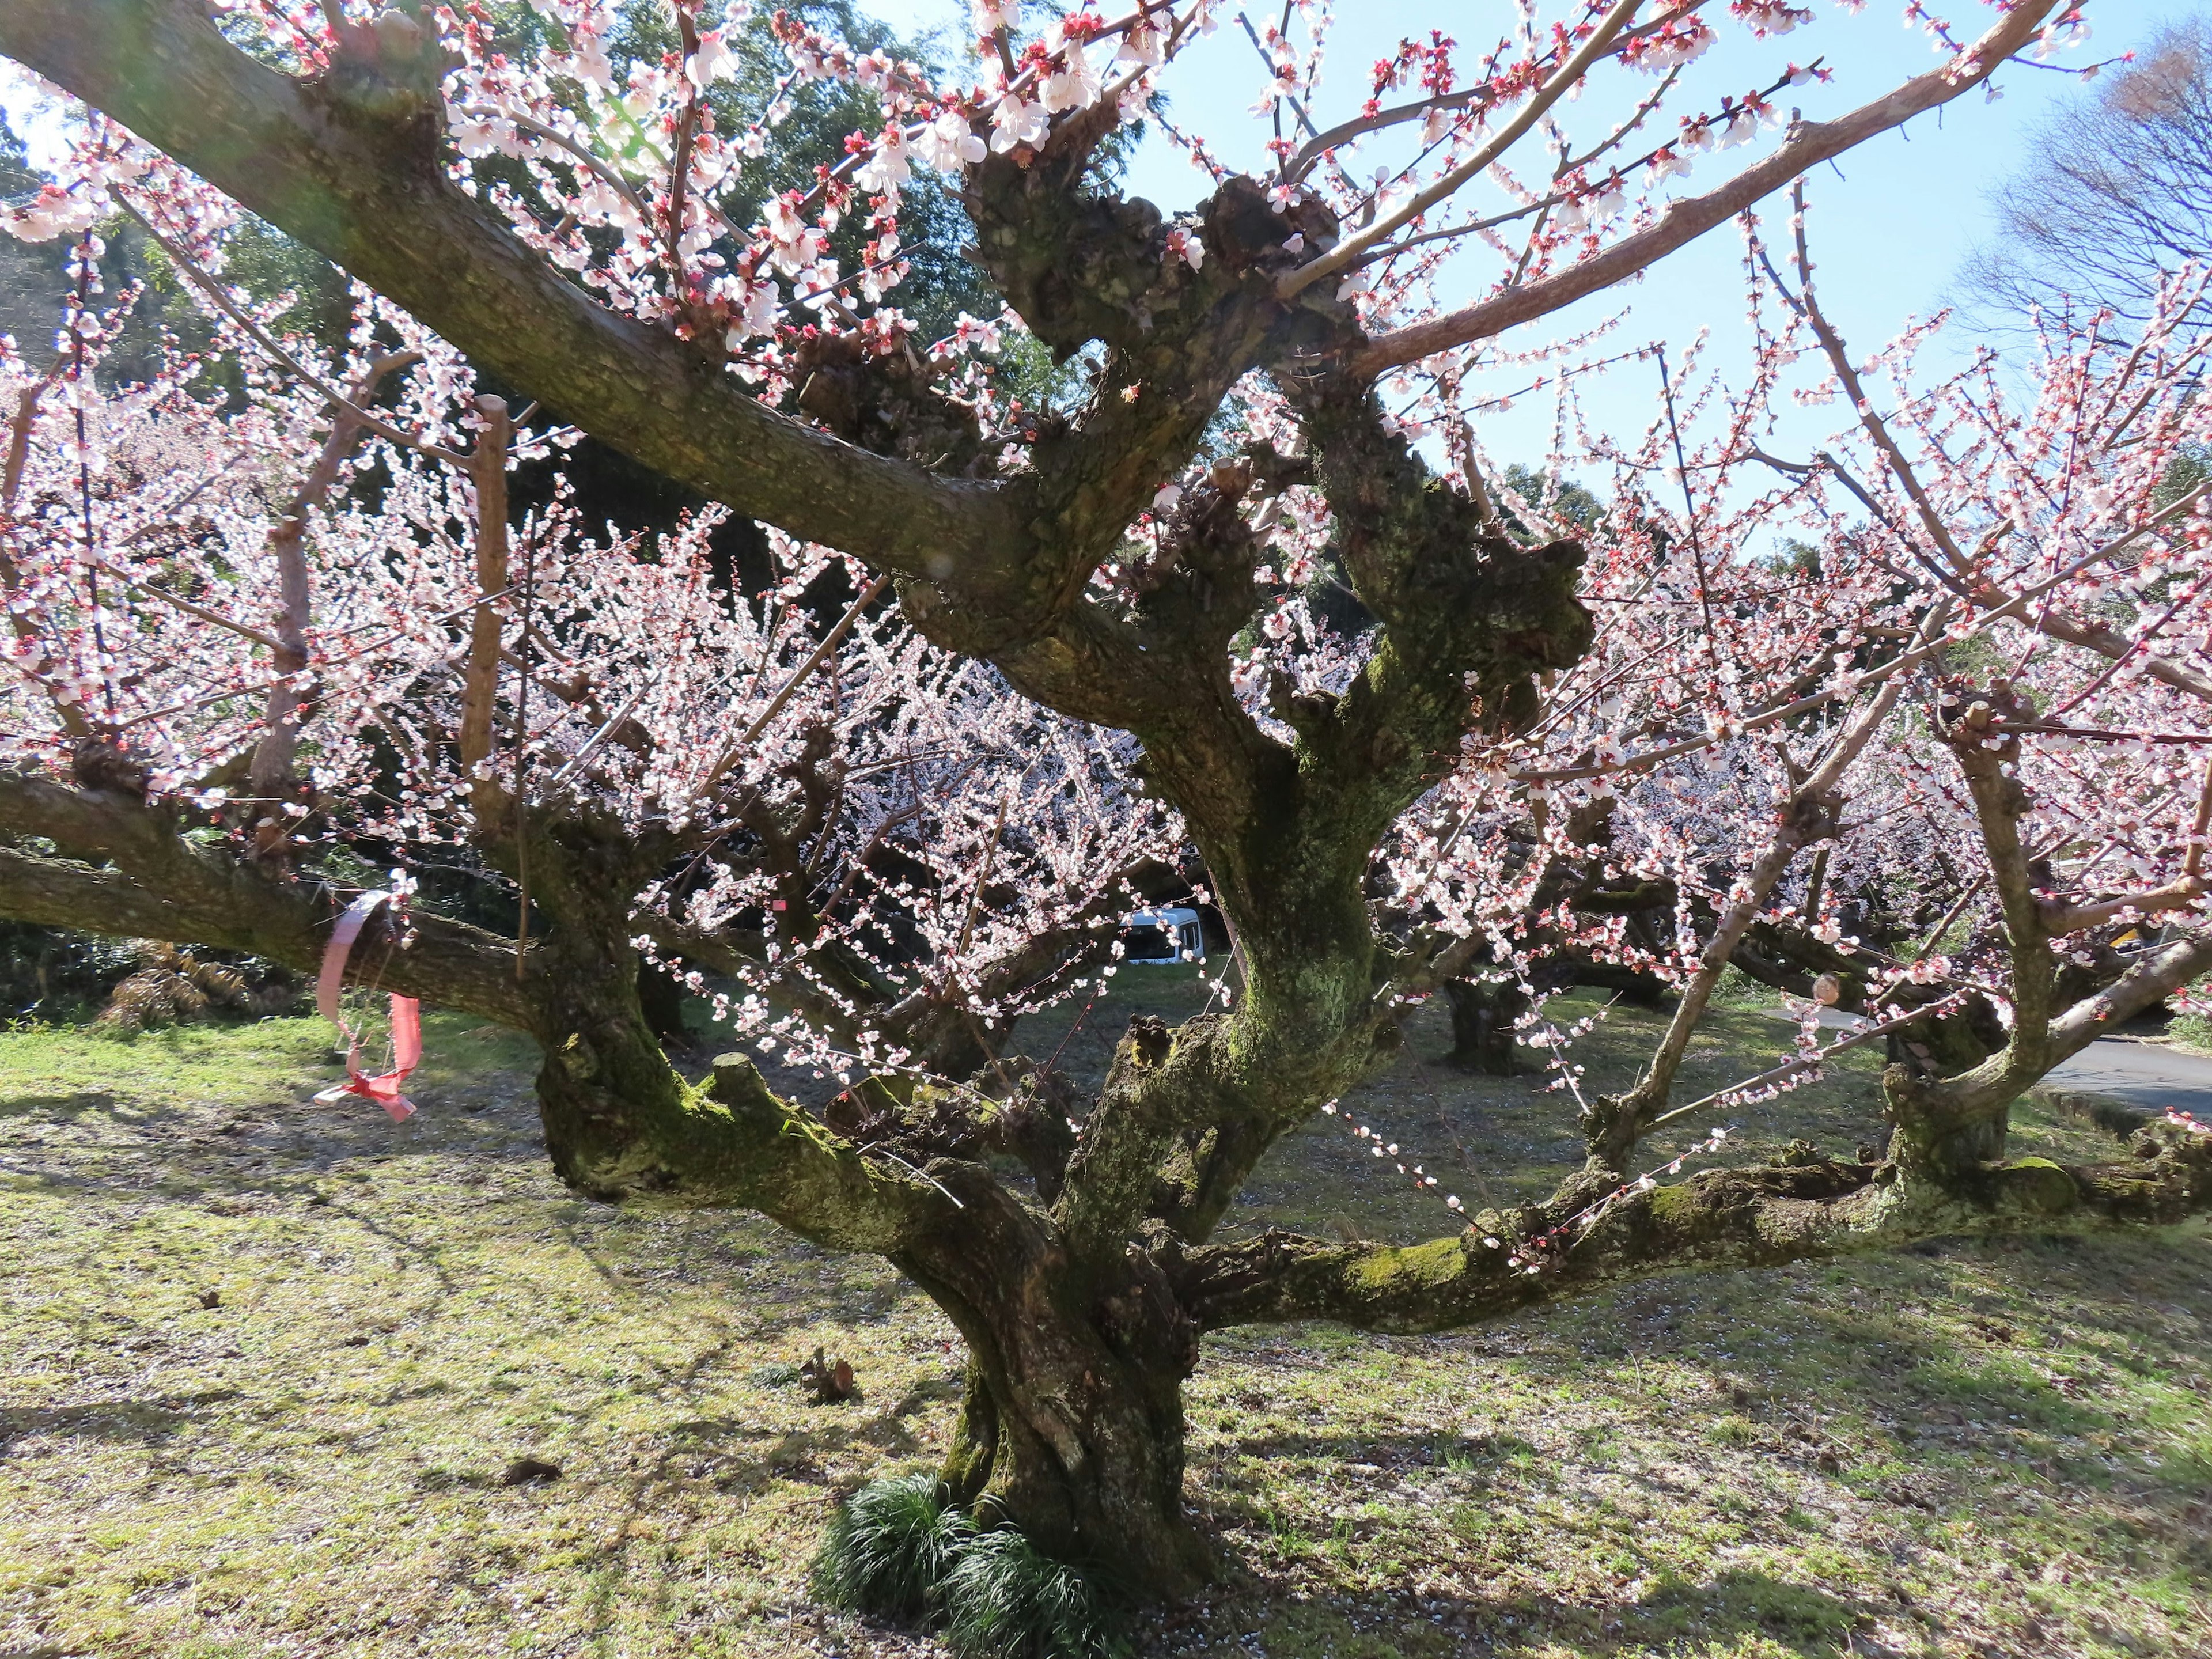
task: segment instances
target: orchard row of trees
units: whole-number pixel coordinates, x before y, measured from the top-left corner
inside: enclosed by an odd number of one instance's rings
[[[1401,1331],[1464,1325],[1653,1273],[1891,1247],[1936,1234],[2174,1224],[2212,1206],[2212,1135],[2174,1119],[2084,1168],[2007,1156],[2010,1104],[2056,1063],[2206,972],[2212,634],[2201,270],[2181,263],[2130,317],[2081,307],[2046,315],[2017,356],[1941,356],[1929,324],[1876,345],[1842,338],[1823,303],[1806,171],[2076,37],[2078,9],[2017,0],[1973,33],[1929,19],[1931,66],[1822,121],[1773,100],[1836,94],[1782,47],[1812,12],[1764,0],[1531,3],[1493,43],[1408,39],[1340,104],[1320,80],[1329,16],[1299,3],[1253,33],[1267,162],[1241,174],[1153,97],[1219,19],[1207,0],[1052,14],[981,4],[973,55],[932,67],[817,14],[620,7],[10,0],[0,49],[66,90],[70,149],[14,225],[70,252],[60,351],[6,357],[0,915],[249,951],[307,969],[374,864],[496,872],[514,925],[439,904],[434,880],[354,952],[363,977],[534,1035],[548,1154],[574,1189],[605,1201],[753,1208],[825,1246],[881,1253],[940,1304],[969,1346],[969,1388],[942,1482],[949,1503],[1173,1595],[1214,1571],[1181,1500],[1181,1388],[1208,1328],[1315,1316]],[[1389,1059],[1407,1007],[1448,988],[1544,1056],[1588,1160],[1540,1204],[1474,1212],[1409,1147],[1355,1126],[1436,1203],[1437,1237],[1395,1245],[1218,1231],[1260,1157]],[[1708,1102],[1674,1086],[1695,1026],[1730,964],[1866,1014],[1892,1050],[1887,1146],[1694,1170],[1651,1138],[1817,1077],[1832,1049],[1809,1015],[1791,1056]],[[1231,928],[1237,973],[1197,1018],[1133,1024],[1095,1097],[1012,1052],[1023,1014],[1097,982],[1130,891],[1165,869],[1197,879]],[[1742,356],[1524,332],[1710,231],[1738,237],[1753,345]],[[641,963],[697,985],[746,1046],[824,1077],[822,1097],[782,1098],[740,1053],[696,1087],[671,1066],[639,989]],[[1585,979],[1672,996],[1666,1031],[1627,1092],[1585,1091],[1556,991]],[[129,223],[199,315],[133,378],[100,373],[141,296],[101,288],[102,236]],[[258,218],[337,264],[356,283],[320,331],[232,263]],[[586,434],[713,504],[617,527],[562,460]],[[1515,473],[1484,447],[1486,374],[1540,375],[1560,398],[1559,453]],[[1116,156],[1149,120],[1209,170],[1205,199],[1176,216],[1121,192]],[[1663,385],[1648,428],[1607,432],[1580,417],[1579,374],[1627,355]],[[1705,71],[1724,35],[1769,64],[1748,93]],[[729,514],[765,526],[747,581],[731,579]]]

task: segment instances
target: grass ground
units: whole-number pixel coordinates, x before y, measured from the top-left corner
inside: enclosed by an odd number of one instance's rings
[[[414,1121],[304,1103],[331,1075],[326,1030],[310,1019],[112,1038],[76,1029],[0,1036],[0,1655],[194,1659],[378,1656],[927,1655],[928,1642],[818,1611],[805,1568],[837,1496],[876,1476],[927,1466],[955,1408],[961,1352],[946,1322],[879,1262],[825,1255],[750,1217],[615,1211],[572,1199],[545,1169],[527,1096],[527,1046],[434,1017]],[[1386,1339],[1317,1325],[1218,1334],[1189,1389],[1191,1497],[1236,1563],[1220,1592],[1144,1623],[1142,1651],[1310,1659],[1696,1656],[2212,1654],[2212,1243],[2198,1236],[1954,1248],[1767,1273],[1682,1276],[1449,1338]],[[1539,1191],[1575,1156],[1569,1104],[1531,1079],[1473,1079],[1431,1063],[1447,1042],[1440,1010],[1422,1011],[1400,1065],[1346,1104],[1477,1204]],[[1237,1220],[1416,1237],[1445,1218],[1326,1119],[1271,1157]],[[1875,1133],[1873,1066],[1865,1060],[1741,1119],[1746,1158],[1798,1137],[1844,1149]],[[1062,1064],[1094,1071],[1132,1012],[1196,1003],[1188,973],[1132,970],[1065,1043]],[[1741,1006],[1717,1010],[1682,1087],[1702,1092],[1774,1056],[1790,1028]],[[1658,1017],[1619,1007],[1577,1050],[1592,1088],[1616,1080]],[[811,1406],[793,1370],[818,1344],[853,1362],[862,1393],[845,1405]],[[2027,1109],[2018,1140],[2063,1156],[2096,1143]],[[558,1479],[506,1482],[523,1457],[558,1467]],[[1066,1019],[1023,1034],[1040,1053],[1062,1042]]]

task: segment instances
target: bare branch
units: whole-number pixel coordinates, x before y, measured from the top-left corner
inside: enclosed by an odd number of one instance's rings
[[[1548,110],[1578,83],[1618,35],[1643,0],[1618,0],[1581,47],[1537,90],[1507,124],[1469,158],[1413,198],[1411,201],[1355,236],[1348,237],[1323,256],[1285,273],[1276,283],[1278,296],[1286,299],[1358,261],[1364,252],[1485,172],[1533,128]]]
[[[1442,317],[1384,334],[1350,356],[1346,371],[1364,379],[1551,313],[1620,283],[1737,214],[1817,164],[1956,98],[1980,83],[2031,40],[2058,0],[2027,0],[2006,15],[1953,65],[1925,74],[1833,122],[1798,125],[1775,154],[1710,193],[1675,202],[1651,225],[1566,270],[1496,295]]]

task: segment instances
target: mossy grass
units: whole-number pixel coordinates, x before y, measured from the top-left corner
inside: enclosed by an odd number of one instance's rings
[[[60,1026],[0,1032],[0,1647],[136,1659],[382,1659],[408,1652],[559,1659],[943,1659],[947,1640],[825,1607],[807,1570],[843,1492],[935,1467],[960,1410],[968,1371],[957,1329],[878,1259],[828,1255],[751,1216],[610,1207],[578,1200],[546,1167],[526,1041],[442,1014],[431,1018],[415,1119],[307,1097],[338,1076],[329,1027],[307,1019],[184,1028],[120,1040]],[[1215,1332],[1187,1389],[1189,1500],[1233,1571],[1214,1592],[1127,1626],[1146,1659],[1807,1659],[1847,1651],[2025,1659],[2204,1653],[2212,1617],[2204,1395],[2212,1380],[2212,1242],[2192,1233],[1956,1243],[1772,1271],[1676,1275],[1458,1334],[1405,1338],[1320,1324]],[[1449,1069],[1447,1011],[1417,1009],[1403,1056],[1347,1103],[1492,1206],[1542,1191],[1581,1158],[1569,1103],[1539,1075],[1494,1079]],[[1444,1224],[1331,1119],[1279,1145],[1225,1231],[1350,1222],[1368,1237],[1411,1243]],[[1727,1160],[1771,1156],[1795,1138],[1842,1149],[1880,1133],[1879,1056],[1856,1050],[1806,1088],[1735,1115]],[[1761,1009],[1719,1008],[1698,1031],[1681,1086],[1699,1094],[1770,1065],[1794,1033]],[[1059,1060],[1093,1084],[1132,1012],[1195,1012],[1205,988],[1127,969]],[[1665,1014],[1620,1005],[1577,1050],[1588,1088],[1624,1082]],[[2100,1132],[2028,1102],[2015,1115],[2014,1152],[2062,1161],[2109,1155]],[[853,1362],[863,1397],[822,1406],[795,1384],[797,1362],[823,1344]],[[1018,1032],[1025,1052],[1051,1054],[1081,1004]],[[560,1466],[560,1480],[506,1486],[501,1472],[524,1455]]]

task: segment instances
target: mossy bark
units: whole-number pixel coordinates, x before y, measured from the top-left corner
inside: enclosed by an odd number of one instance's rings
[[[1183,1509],[1183,1382],[1198,1358],[1197,1332],[1149,1255],[1133,1249],[1103,1271],[1073,1261],[1048,1220],[969,1170],[935,1165],[963,1202],[957,1224],[934,1231],[892,1259],[947,1312],[965,1337],[970,1355],[965,1395],[941,1475],[950,1499],[968,1508],[980,1524],[1014,1523],[1044,1552],[1157,1596],[1186,1595],[1214,1576],[1216,1556]]]

